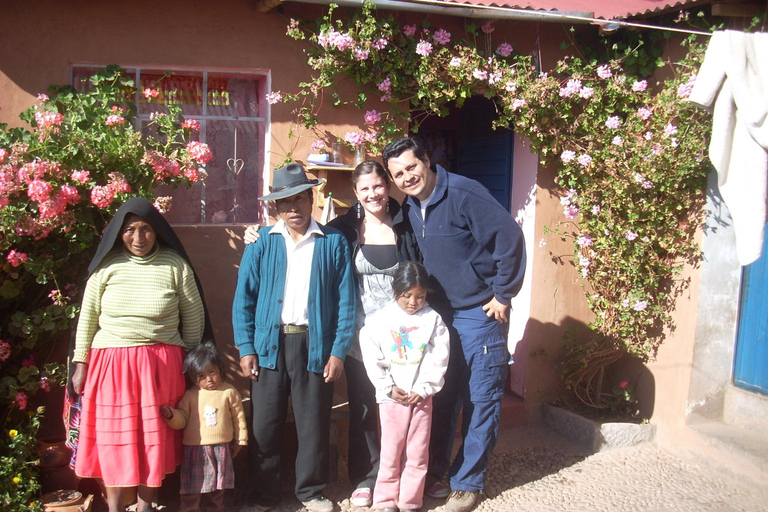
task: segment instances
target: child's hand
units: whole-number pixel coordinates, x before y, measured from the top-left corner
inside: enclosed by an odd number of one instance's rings
[[[423,397],[417,393],[413,392],[412,391],[410,395],[408,398],[407,403],[411,405],[414,405],[420,403],[423,399]]]
[[[173,417],[173,413],[170,407],[168,406],[162,406],[161,408],[161,412],[164,418],[168,420],[172,419]]]
[[[231,457],[234,459],[240,451],[242,447],[242,445],[237,444],[237,441],[233,441],[230,448],[231,453]]]
[[[406,392],[397,386],[393,386],[390,393],[390,397],[397,402],[403,404],[407,404],[409,396]]]

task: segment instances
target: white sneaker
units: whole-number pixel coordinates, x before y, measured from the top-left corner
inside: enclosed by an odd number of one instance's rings
[[[370,488],[366,487],[362,487],[356,489],[352,494],[350,499],[350,503],[355,506],[360,507],[370,507],[372,504],[372,492]]]

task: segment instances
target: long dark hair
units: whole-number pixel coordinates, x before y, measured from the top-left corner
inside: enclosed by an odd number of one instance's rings
[[[424,289],[428,293],[433,292],[430,282],[429,276],[426,269],[422,264],[411,261],[405,261],[400,263],[394,273],[392,285],[394,295],[396,299],[412,287],[417,285]]]
[[[213,343],[209,342],[203,342],[188,352],[184,360],[183,371],[191,382],[196,385],[197,381],[197,377],[207,366],[211,365],[218,368],[220,374],[223,382],[225,379],[225,368],[224,361]]]

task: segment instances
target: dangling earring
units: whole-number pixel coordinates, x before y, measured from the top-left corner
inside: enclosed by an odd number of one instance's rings
[[[357,219],[358,219],[362,218],[363,210],[362,204],[358,202],[357,207]]]
[[[386,212],[389,213],[390,209],[389,203],[389,199],[386,204]]]

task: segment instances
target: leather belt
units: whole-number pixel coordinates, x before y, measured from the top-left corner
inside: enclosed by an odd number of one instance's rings
[[[304,325],[283,324],[281,327],[281,332],[284,334],[299,334],[308,332],[308,326]]]

